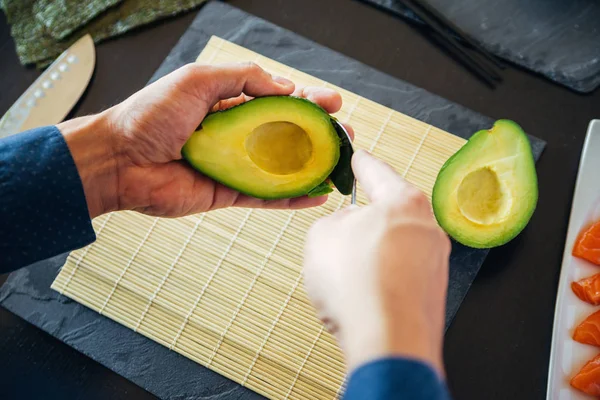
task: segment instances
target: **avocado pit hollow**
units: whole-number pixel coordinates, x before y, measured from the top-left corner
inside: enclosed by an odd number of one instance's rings
[[[457,201],[460,211],[464,217],[475,223],[483,225],[487,225],[500,222],[508,215],[512,203],[511,198],[495,171],[491,168],[486,166],[475,170],[467,174],[461,182],[457,191]]]
[[[269,173],[277,175],[287,175],[295,173],[303,169],[310,160],[313,152],[313,146],[309,136],[301,127],[293,123],[284,121],[275,121],[262,124],[252,130],[246,139],[245,146],[249,158],[260,168]]]

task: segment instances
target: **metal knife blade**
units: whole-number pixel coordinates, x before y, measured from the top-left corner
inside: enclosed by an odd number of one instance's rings
[[[25,91],[0,120],[0,138],[37,127],[56,124],[62,121],[77,102],[87,87],[95,67],[95,45],[89,33],[81,38],[61,54],[33,84]]]

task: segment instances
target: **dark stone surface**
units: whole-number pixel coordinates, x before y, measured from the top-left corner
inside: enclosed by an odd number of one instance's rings
[[[580,92],[589,92],[600,86],[600,2],[595,0],[455,0],[426,0],[445,16],[483,45],[488,50],[505,59],[543,75],[550,79]],[[372,3],[393,13],[421,22],[415,15],[396,0],[361,0],[368,3]]]
[[[0,291],[0,304],[30,322],[116,372],[163,399],[214,398],[254,398],[258,395],[138,334],[53,291],[48,288],[66,259],[64,255],[25,268],[12,274]],[[234,42],[308,73],[465,138],[477,130],[491,126],[493,120],[360,63],[281,28],[221,3],[212,3],[203,8],[179,42],[151,79],[153,81],[186,63],[194,61],[212,34]],[[449,325],[488,252],[454,244],[451,260],[451,268],[446,319]],[[544,141],[532,138],[534,152],[538,158],[544,147]]]
[[[455,399],[466,400],[546,399],[546,385],[556,290],[575,179],[582,146],[589,121],[600,116],[600,90],[584,96],[522,68],[507,67],[504,82],[494,90],[489,89],[462,66],[442,52],[415,28],[397,17],[356,0],[228,0],[231,4],[395,77],[413,84],[485,115],[518,121],[528,132],[548,142],[537,165],[540,193],[538,207],[527,229],[507,245],[490,251],[445,336],[444,353],[448,381]],[[0,399],[46,399],[117,400],[156,399],[154,395],[4,308],[0,309]],[[97,67],[89,88],[70,116],[78,116],[97,112],[122,100],[146,84],[195,17],[194,12],[160,22],[97,46]],[[0,12],[0,113],[4,113],[39,74],[37,70],[20,67],[4,16]],[[237,398],[235,390],[228,398]],[[0,282],[4,282],[6,275],[0,275]]]

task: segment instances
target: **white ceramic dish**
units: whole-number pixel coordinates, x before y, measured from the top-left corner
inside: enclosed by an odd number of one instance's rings
[[[547,400],[588,400],[593,398],[582,393],[570,386],[569,381],[581,368],[585,363],[600,353],[600,348],[575,342],[572,338],[572,333],[578,324],[595,311],[600,310],[600,306],[595,307],[584,302],[575,296],[571,289],[571,283],[600,272],[600,267],[574,257],[571,254],[575,240],[583,227],[590,222],[600,219],[600,120],[595,120],[590,123],[583,149],[575,188],[561,270],[555,312],[547,391]]]

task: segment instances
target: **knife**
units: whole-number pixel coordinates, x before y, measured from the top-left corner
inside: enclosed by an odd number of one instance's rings
[[[0,120],[0,138],[38,127],[57,124],[65,118],[82,95],[88,85],[95,67],[95,47],[91,36],[87,34],[81,38],[59,56],[35,82],[25,91]]]

